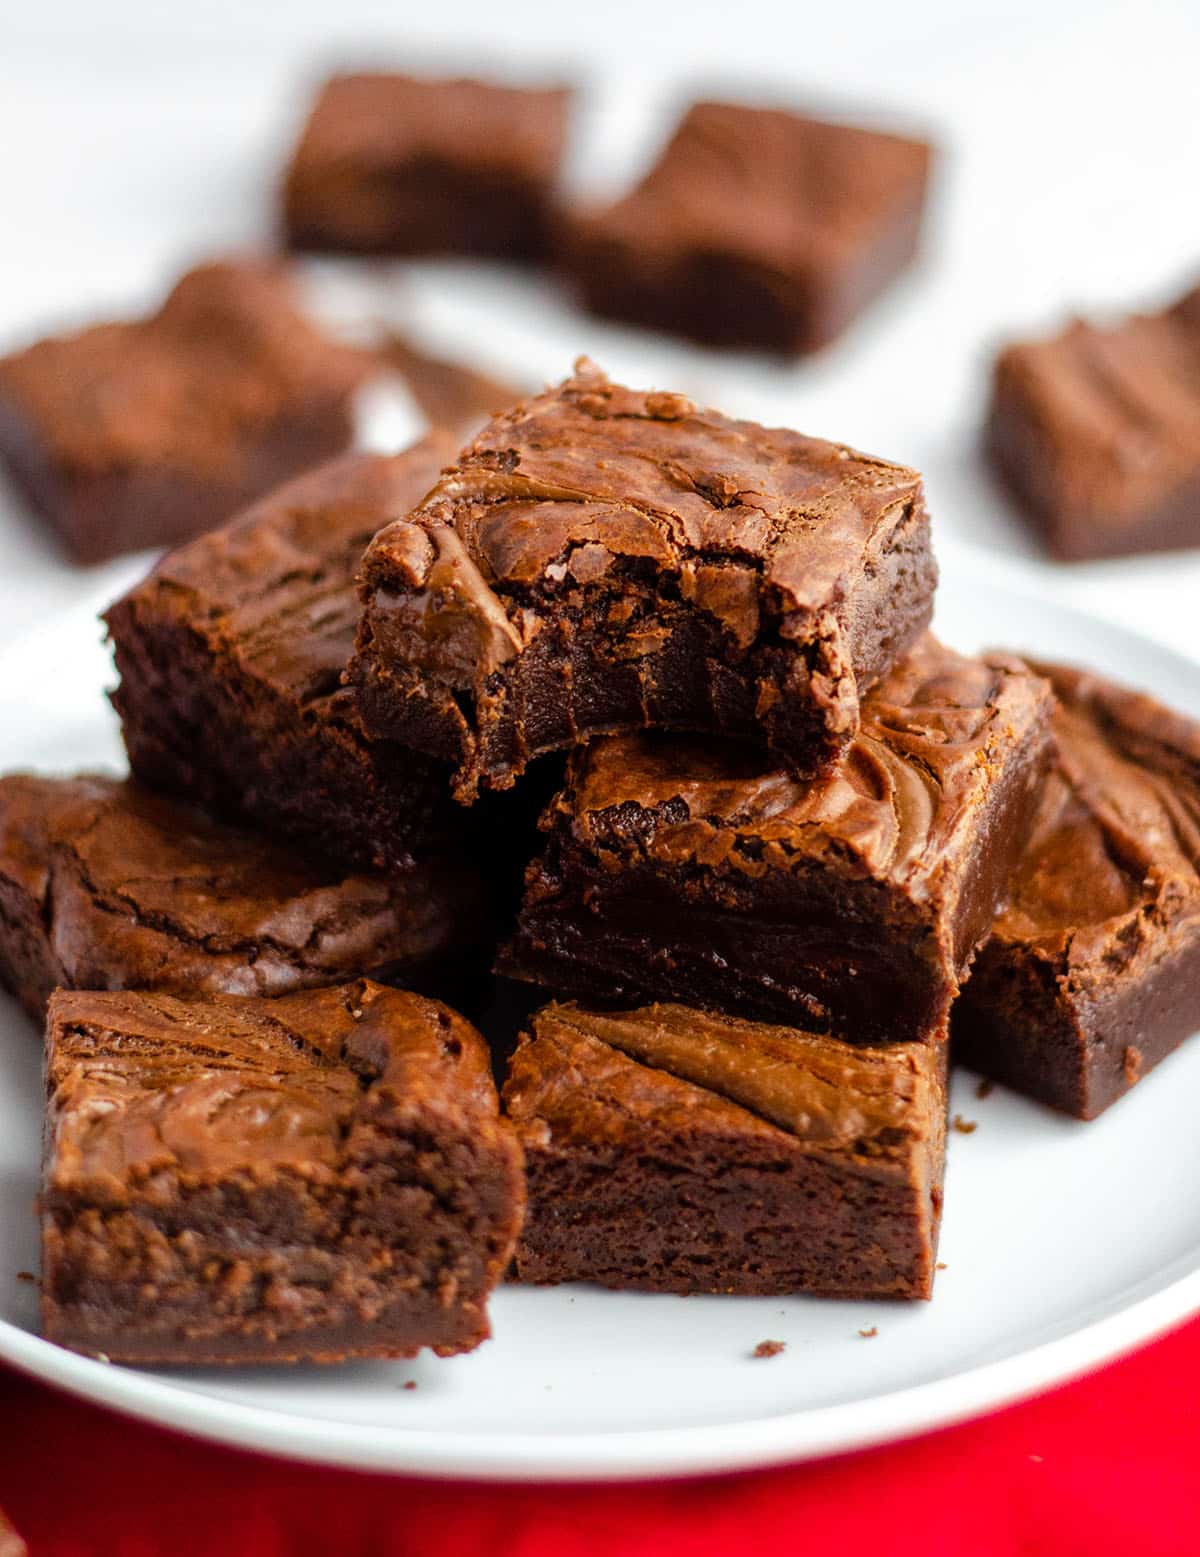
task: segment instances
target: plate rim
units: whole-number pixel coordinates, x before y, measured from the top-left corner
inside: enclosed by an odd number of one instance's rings
[[[23,1374],[134,1418],[210,1442],[296,1461],[377,1473],[492,1482],[619,1481],[732,1473],[878,1447],[982,1416],[1042,1393],[1118,1359],[1200,1311],[1200,1250],[1200,1243],[1150,1276],[1150,1289],[1089,1322],[1001,1358],[883,1394],[743,1420],[693,1426],[509,1435],[330,1421],[296,1411],[249,1404],[70,1352],[0,1317],[0,1360]],[[1058,595],[1044,566],[950,538],[939,538],[938,553],[945,572],[996,582],[1068,617],[1153,653],[1195,678],[1200,662],[1168,643]],[[100,599],[90,594],[0,648],[0,679],[64,623],[94,610]]]

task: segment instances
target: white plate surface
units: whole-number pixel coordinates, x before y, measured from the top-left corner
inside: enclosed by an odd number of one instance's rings
[[[222,1441],[333,1464],[431,1474],[513,1479],[627,1477],[763,1465],[876,1443],[965,1417],[1050,1385],[1133,1346],[1200,1307],[1200,1143],[1194,1120],[1200,1089],[1200,1043],[1187,1046],[1101,1120],[1085,1126],[998,1091],[979,1101],[970,1075],[956,1076],[952,1108],[979,1124],[974,1134],[951,1133],[941,1273],[933,1303],[917,1305],[619,1295],[576,1288],[501,1291],[493,1303],[495,1339],[467,1358],[319,1369],[215,1371],[134,1370],[79,1358],[36,1337],[36,1289],[16,1272],[37,1270],[35,1196],[40,1122],[39,1047],[30,1023],[0,998],[0,1357],[50,1382],[146,1418]],[[1024,582],[1019,566],[944,546],[938,629],[959,647],[1003,645],[1091,663],[1200,716],[1200,667],[1142,638],[1051,601]],[[116,726],[100,694],[112,674],[92,615],[77,608],[0,657],[0,769],[27,766],[64,770],[121,762]],[[757,1341],[785,1340],[787,1351],[770,1361],[751,1360]]]

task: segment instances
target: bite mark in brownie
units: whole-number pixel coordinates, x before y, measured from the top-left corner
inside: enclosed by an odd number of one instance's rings
[[[59,991],[50,1001],[47,1035],[47,1108],[42,1196],[42,1321],[47,1338],[89,1354],[144,1364],[233,1364],[412,1356],[423,1346],[447,1356],[473,1349],[490,1334],[485,1301],[510,1259],[525,1200],[519,1148],[500,1114],[483,1041],[465,1020],[435,1001],[362,981],[273,999]]]
[[[1136,315],[1104,326],[1077,319],[1056,337],[1007,346],[995,363],[985,442],[993,465],[1053,554],[1074,560],[1200,545],[1200,286],[1158,314]]]
[[[424,80],[397,74],[362,73],[333,76],[321,89],[288,168],[283,188],[283,220],[287,243],[298,249],[397,254],[454,253],[528,259],[541,256],[547,243],[571,96],[568,90],[518,88],[468,80]]]
[[[133,770],[145,782],[352,865],[406,870],[415,854],[436,854],[464,832],[461,812],[449,803],[446,767],[392,742],[370,740],[361,726],[353,692],[341,682],[352,651],[359,610],[354,580],[364,550],[376,531],[418,503],[454,452],[448,435],[436,434],[396,456],[349,454],[285,486],[225,526],[172,553],[105,614],[121,682],[113,697]]]
[[[1101,1113],[1200,1026],[1200,724],[1094,674],[1060,665],[1037,664],[1059,697],[1054,729],[1057,753],[1005,906],[974,966],[954,1015],[955,1054],[964,1064],[1060,1110],[1088,1120]]]
[[[363,974],[409,983],[433,979],[452,961],[460,978],[483,940],[480,882],[465,864],[448,860],[382,876],[351,873],[310,861],[128,782],[97,775],[61,778],[17,774],[0,778],[0,980],[38,1021],[53,988],[273,995],[342,981]]]
[[[920,478],[912,471],[823,442],[702,411],[681,395],[624,390],[583,359],[570,380],[494,419],[411,514],[382,530],[367,550],[362,571],[363,615],[352,669],[367,730],[457,765],[457,795],[468,802],[482,785],[508,788],[537,754],[574,745],[598,733],[650,727],[702,730],[767,741],[798,774],[826,771],[855,736],[862,692],[889,669],[929,620],[936,575]]]
[[[592,311],[719,347],[757,349],[781,356],[812,351],[834,340],[909,263],[917,249],[932,151],[926,142],[778,110],[707,102],[691,106],[654,167],[632,191],[607,208],[581,212],[568,223],[561,260]]]
[[[875,1042],[945,1038],[950,1005],[1005,893],[1037,804],[1049,751],[1049,688],[1012,657],[966,658],[927,636],[866,698],[862,727],[840,765],[826,779],[799,782],[740,744],[647,734],[598,740],[571,758],[565,787],[543,818],[547,847],[530,869],[516,936],[498,970],[588,1001],[630,1003],[658,997]]]
[[[286,478],[349,447],[353,436],[352,397],[375,367],[369,355],[336,343],[303,316],[285,269],[276,263],[245,261],[209,263],[184,275],[159,310],[143,320],[99,325],[70,335],[48,338],[0,360],[0,459],[76,561],[90,563],[130,550],[177,543],[212,527]]]
[[[538,1014],[516,1053],[502,1096],[527,1157],[528,1209],[516,1256],[518,1276],[530,1282],[592,1281],[608,1287],[687,1293],[781,1294],[805,1291],[829,1297],[929,1297],[941,1210],[946,1111],[945,1048],[901,1043],[870,1047],[793,1029],[716,1017],[671,1004],[609,1014],[553,1004]]]

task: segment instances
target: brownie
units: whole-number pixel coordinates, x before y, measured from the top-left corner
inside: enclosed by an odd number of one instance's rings
[[[458,254],[527,258],[540,256],[547,242],[557,179],[563,155],[571,92],[509,87],[470,80],[431,80],[386,73],[335,75],[322,87],[285,175],[282,218],[287,242],[298,249],[393,254]]]
[[[383,361],[403,377],[412,396],[433,427],[447,429],[464,437],[473,436],[491,416],[523,399],[524,391],[466,365],[437,356],[402,335],[389,331],[380,346]]]
[[[985,444],[993,466],[1051,552],[1061,559],[1077,560],[1200,545],[1200,290],[1198,286],[1170,308],[1103,326],[1077,320],[1053,338],[1011,345],[1001,352],[995,364]]]
[[[38,1020],[53,988],[154,990],[180,994],[276,995],[365,975],[406,983],[432,978],[449,963],[464,978],[468,955],[482,938],[479,882],[468,866],[449,859],[385,876],[354,874],[316,863],[125,781],[94,775],[63,779],[16,774],[0,778],[0,979]]]
[[[793,112],[706,102],[691,106],[655,165],[633,191],[606,208],[585,211],[569,223],[562,260],[588,307],[600,314],[676,334],[716,347],[756,349],[783,355],[813,351],[833,341],[908,264],[917,249],[932,149],[923,141],[815,119]]]
[[[625,390],[581,358],[574,377],[492,420],[414,512],[382,530],[366,551],[362,572],[363,614],[353,666],[364,724],[372,733],[457,764],[457,794],[469,802],[481,785],[507,788],[537,754],[574,745],[597,733],[659,726],[766,739],[792,770],[805,775],[827,769],[855,736],[862,691],[886,671],[928,622],[936,576],[921,480],[915,472],[836,445],[702,411],[681,395]]]
[[[1200,724],[1086,671],[1039,664],[1060,699],[1055,719],[1057,754],[1006,905],[974,966],[954,1015],[955,1049],[964,1064],[1043,1102],[1083,1119],[1096,1117],[1200,1026]]]
[[[899,1043],[869,1047],[810,1032],[708,1015],[669,1003],[610,1015],[554,1004],[536,1015],[513,1060],[503,1099],[526,1153],[528,1209],[516,1256],[517,1275],[530,1282],[592,1281],[610,1287],[686,1293],[785,1294],[799,1292],[847,1298],[931,1296],[941,1210],[946,1124],[946,1047]]]
[[[871,1042],[943,1039],[952,1001],[1006,891],[1039,796],[1048,754],[1051,695],[1047,686],[1011,657],[964,658],[928,636],[867,698],[861,730],[840,766],[825,780],[799,782],[743,745],[646,733],[597,741],[571,758],[566,785],[542,820],[549,837],[544,854],[530,869],[515,941],[502,956],[499,970],[590,1001],[635,1004],[647,998],[668,999]]]
[[[358,608],[354,579],[365,547],[379,528],[417,503],[454,453],[450,439],[437,433],[400,455],[349,454],[287,485],[227,525],[168,555],[152,573],[105,614],[121,680],[114,697],[132,767],[142,781],[351,864],[405,869],[415,853],[438,852],[443,840],[463,832],[461,811],[449,801],[447,767],[395,743],[370,741],[361,727],[353,694],[341,681],[353,647]]]
[[[209,529],[278,483],[351,445],[354,391],[374,367],[370,356],[331,341],[301,314],[287,272],[278,265],[246,261],[208,264],[186,274],[157,313],[143,320],[94,326],[79,333],[49,338],[0,361],[0,458],[75,561],[90,564],[126,551],[177,543]]]
[[[42,1325],[49,1340],[118,1362],[236,1364],[411,1356],[425,1346],[444,1356],[471,1350],[491,1334],[485,1303],[509,1263],[525,1200],[519,1147],[500,1113],[485,1046],[469,1022],[435,1001],[363,981],[271,999],[238,996],[58,991],[47,1012],[46,1109],[42,1195]]]

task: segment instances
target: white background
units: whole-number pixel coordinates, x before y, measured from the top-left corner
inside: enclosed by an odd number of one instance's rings
[[[485,267],[423,265],[326,286],[342,312],[391,312],[438,342],[535,381],[562,375],[576,351],[588,350],[615,374],[693,393],[731,411],[784,422],[917,465],[927,474],[937,529],[1020,557],[1037,554],[977,461],[976,438],[989,353],[998,339],[1055,325],[1072,309],[1111,310],[1166,299],[1200,271],[1199,5],[1062,0],[1058,4],[952,3],[770,4],[762,0],[693,0],[688,4],[400,4],[378,0],[180,5],[142,0],[33,4],[0,1],[0,351],[58,325],[149,306],[185,264],[215,250],[270,241],[273,185],[313,81],[328,66],[383,58],[422,68],[571,76],[585,83],[571,176],[578,185],[615,184],[651,152],[681,100],[696,89],[838,109],[930,129],[944,151],[924,264],[824,358],[790,367],[710,354],[587,320],[540,280]],[[1200,578],[1200,554],[1044,570],[1062,595],[1144,626],[1183,649],[1196,646],[1191,610]],[[128,561],[95,575],[67,569],[11,495],[0,488],[0,638],[17,632],[79,594],[102,594],[137,571]]]

